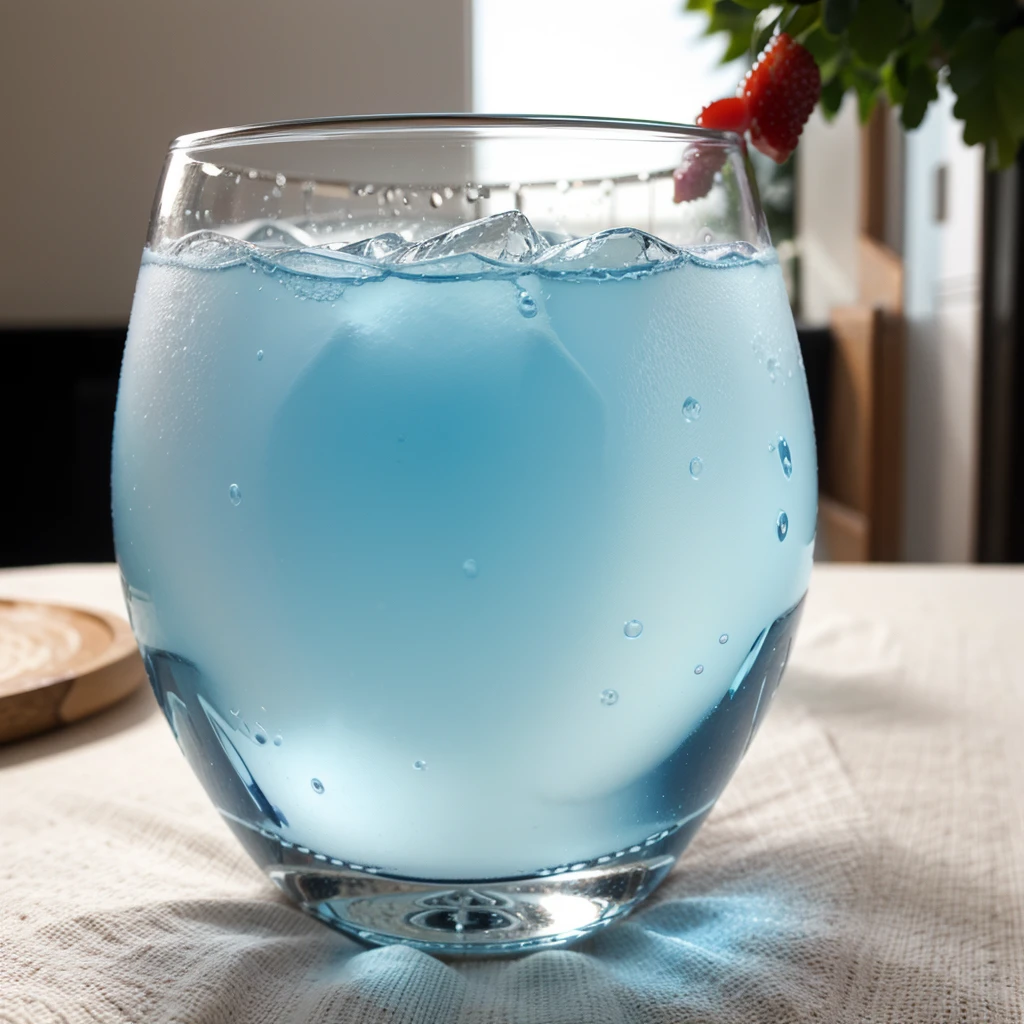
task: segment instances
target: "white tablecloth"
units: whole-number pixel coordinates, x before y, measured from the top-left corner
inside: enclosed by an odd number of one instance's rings
[[[1024,571],[1009,568],[816,568],[802,629],[779,699],[729,789],[668,881],[639,913],[573,950],[547,951],[518,959],[449,964],[402,946],[367,951],[290,907],[241,850],[197,784],[148,692],[141,692],[120,707],[60,733],[0,749],[0,1022],[135,1022],[139,1024],[335,1024],[679,1024],[683,1022],[1019,1022],[1024,1020],[1024,680],[1019,653],[1024,636]],[[112,566],[0,572],[0,594],[51,598],[121,611],[121,597]]]

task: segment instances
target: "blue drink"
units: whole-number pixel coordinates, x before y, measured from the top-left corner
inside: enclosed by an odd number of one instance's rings
[[[742,244],[680,248],[627,228],[563,242],[539,235],[522,214],[502,214],[417,243],[383,235],[365,243],[268,249],[204,230],[145,253],[122,373],[114,447],[114,512],[118,552],[132,619],[159,700],[183,751],[227,822],[266,871],[309,911],[364,938],[446,949],[476,930],[490,951],[556,941],[604,923],[655,886],[717,799],[764,713],[780,677],[811,567],[816,505],[814,437],[800,356],[779,269],[771,251]],[[522,904],[537,911],[525,931]]]

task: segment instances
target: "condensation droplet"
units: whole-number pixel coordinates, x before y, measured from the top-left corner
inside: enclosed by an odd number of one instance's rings
[[[776,522],[777,528],[777,535],[780,542],[784,541],[788,533],[789,524],[788,515],[784,510],[780,510],[778,514]]]
[[[313,791],[319,795],[323,794],[325,790],[323,783],[317,778],[312,778],[310,784]]]
[[[473,579],[477,577],[479,572],[478,565],[475,559],[469,558],[464,561],[462,565],[462,569],[465,576],[470,579]]]
[[[793,467],[791,453],[787,440],[784,436],[779,435],[778,440],[778,451],[781,464],[784,474],[787,479],[792,477]]]
[[[697,400],[692,397],[687,397],[684,402],[682,408],[682,412],[687,422],[692,422],[700,418],[702,409],[701,405]]]
[[[427,763],[422,760],[417,760],[413,762],[413,768],[418,771],[423,771],[427,769]]]
[[[278,747],[282,746],[283,742],[283,737],[278,733],[273,739],[273,744]]]
[[[697,664],[694,669],[694,675],[701,675],[704,670],[704,666],[701,664]]]
[[[718,642],[723,645],[729,641],[729,635],[726,633],[722,633],[718,639]]]
[[[634,619],[627,621],[624,625],[623,630],[626,637],[633,639],[638,638],[643,631],[643,624],[638,620]]]
[[[697,480],[703,472],[704,465],[702,459],[699,457],[693,457],[689,464],[689,473],[694,480]]]
[[[262,361],[264,357],[264,351],[262,350],[258,350],[256,355],[257,361]]]
[[[232,483],[229,488],[229,499],[232,505],[237,506],[241,503],[242,496],[240,488],[236,483]]]
[[[519,311],[524,318],[531,318],[537,315],[537,306],[536,302],[526,290],[520,289],[517,295],[517,303]]]
[[[284,187],[287,181],[286,176],[282,173],[277,173],[275,177],[275,182],[278,187]]]
[[[443,196],[437,192],[433,192],[430,197],[430,203],[432,207],[437,208],[441,207],[444,201]]]
[[[601,703],[606,706],[614,705],[619,700],[619,695],[617,691],[609,688],[602,691],[600,697]]]

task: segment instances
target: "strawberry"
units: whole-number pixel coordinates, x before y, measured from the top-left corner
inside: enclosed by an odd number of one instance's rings
[[[796,147],[802,129],[821,95],[820,72],[811,53],[785,33],[779,33],[772,38],[740,86],[737,96],[716,101],[703,108],[696,122],[701,127],[744,134],[749,129],[752,145],[779,163],[785,161]],[[709,193],[716,173],[725,165],[726,153],[724,147],[693,145],[685,150],[681,165],[673,174],[675,203],[699,199]]]
[[[746,100],[750,121],[750,138],[755,147],[779,163],[785,161],[796,147],[802,129],[821,95],[821,77],[816,63],[810,52],[784,32],[772,38],[740,87],[738,97]]]
[[[696,119],[696,125],[710,129],[734,132],[738,134],[744,133],[750,127],[750,118],[748,105],[745,95],[718,100],[704,107]]]
[[[684,151],[681,165],[673,173],[674,192],[673,201],[677,203],[699,199],[708,194],[711,189],[715,175],[725,165],[727,150],[722,146],[692,145]]]

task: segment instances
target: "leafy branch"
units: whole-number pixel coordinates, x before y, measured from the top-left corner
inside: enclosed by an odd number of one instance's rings
[[[866,122],[882,96],[899,109],[903,126],[908,129],[919,127],[931,102],[937,98],[940,78],[946,80],[956,97],[953,113],[964,124],[964,143],[986,145],[992,165],[1004,168],[1012,164],[1024,138],[1024,7],[1015,0],[714,0],[685,0],[686,10],[704,12],[709,19],[705,34],[724,33],[729,38],[723,62],[760,52],[775,30],[787,32],[811,52],[822,74],[821,110],[828,119],[836,115],[847,92],[855,96],[861,120]]]

